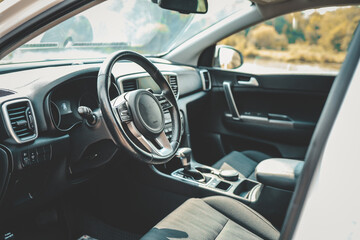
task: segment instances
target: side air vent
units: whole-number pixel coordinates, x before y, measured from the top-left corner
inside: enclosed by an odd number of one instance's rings
[[[126,80],[122,82],[123,90],[124,94],[126,92],[132,91],[137,89],[137,83],[135,79],[130,79],[132,80]]]
[[[177,75],[169,75],[169,83],[172,89],[175,96],[176,97],[178,97],[178,92],[179,94],[178,87]]]
[[[203,86],[203,90],[205,91],[209,91],[211,88],[211,80],[209,72],[206,70],[200,70],[200,74]]]
[[[36,139],[38,135],[37,126],[33,108],[31,102],[27,99],[18,99],[20,100],[9,101],[4,103],[2,107],[3,112],[6,125],[9,133],[12,138],[18,143],[24,143]]]

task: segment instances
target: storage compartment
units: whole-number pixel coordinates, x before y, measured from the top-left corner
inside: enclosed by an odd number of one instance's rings
[[[216,186],[216,188],[226,191],[231,187],[231,184],[228,183],[223,181],[220,181]]]
[[[259,184],[259,183],[247,180],[243,180],[237,187],[234,191],[234,194],[251,201],[256,201],[260,193],[261,188],[261,184]]]

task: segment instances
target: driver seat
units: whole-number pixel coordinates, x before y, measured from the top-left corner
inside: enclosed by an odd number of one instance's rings
[[[278,230],[268,221],[259,214],[247,206],[238,201],[228,197],[218,196],[214,196],[201,199],[193,198],[188,200],[166,217],[154,227],[141,239],[144,240],[156,239],[160,240],[175,239],[195,239],[197,240],[230,239],[234,240],[239,239],[269,239],[274,240],[279,238],[280,234]]]

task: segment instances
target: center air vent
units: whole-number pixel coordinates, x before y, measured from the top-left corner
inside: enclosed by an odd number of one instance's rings
[[[200,70],[200,74],[203,86],[203,90],[205,91],[209,91],[211,88],[211,80],[209,72],[206,70]]]
[[[130,79],[132,80],[126,80],[122,82],[123,89],[123,93],[135,90],[137,89],[137,83],[135,79]]]
[[[18,143],[24,143],[36,139],[38,135],[37,128],[36,120],[34,114],[33,108],[30,101],[27,99],[23,99],[17,100],[7,102],[3,104],[2,108],[4,116],[8,131],[11,137]]]
[[[178,86],[177,75],[169,75],[169,83],[172,89],[175,96],[176,97],[178,97]]]

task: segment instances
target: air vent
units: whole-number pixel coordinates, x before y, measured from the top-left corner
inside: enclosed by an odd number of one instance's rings
[[[206,70],[200,70],[201,80],[202,78],[203,90],[205,91],[209,91],[211,88],[211,80],[209,72]]]
[[[124,93],[127,92],[132,91],[137,89],[137,83],[135,79],[130,79],[132,80],[126,80],[122,82],[123,87],[123,91]]]
[[[178,86],[177,75],[169,75],[169,83],[172,89],[175,96],[178,97]]]
[[[2,109],[4,114],[4,118],[10,135],[17,143],[24,143],[36,139],[38,134],[37,131],[37,127],[36,120],[34,114],[33,108],[30,101],[27,99],[22,99],[20,100],[16,100],[7,102],[3,104]]]

